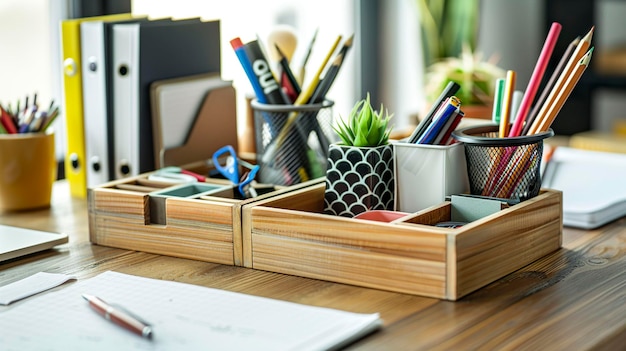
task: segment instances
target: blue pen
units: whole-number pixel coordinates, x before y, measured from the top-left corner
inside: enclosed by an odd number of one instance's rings
[[[260,84],[254,72],[250,62],[246,53],[242,42],[240,38],[236,38],[231,40],[231,45],[234,49],[235,53],[239,60],[255,92],[258,102],[262,103],[266,103],[267,101],[266,97]]]
[[[19,133],[25,133],[29,132],[31,124],[32,124],[35,119],[35,115],[37,112],[37,106],[35,105],[31,105],[25,112],[22,120],[19,127]]]
[[[459,110],[460,106],[460,101],[456,96],[452,96],[444,102],[443,107],[438,110],[433,120],[421,137],[418,139],[417,144],[432,144],[437,137],[448,120],[452,116],[455,111]]]

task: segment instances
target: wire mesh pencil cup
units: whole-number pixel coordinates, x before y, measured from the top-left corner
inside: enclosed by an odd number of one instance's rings
[[[538,195],[541,187],[541,178],[540,169],[543,151],[543,140],[554,135],[553,129],[541,133],[525,136],[498,138],[499,125],[486,125],[466,128],[452,133],[454,139],[464,143],[467,168],[471,194],[490,197],[523,201]]]
[[[326,171],[328,148],[331,143],[336,141],[332,127],[334,101],[326,100],[320,104],[292,105],[272,105],[260,103],[256,100],[252,100],[251,105],[254,115],[257,163],[260,167],[257,177],[260,182],[278,185],[291,185],[324,176]]]

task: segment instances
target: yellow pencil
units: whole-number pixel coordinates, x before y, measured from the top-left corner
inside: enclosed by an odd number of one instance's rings
[[[515,86],[516,78],[516,72],[512,70],[508,70],[506,76],[505,87],[503,99],[502,110],[500,120],[499,137],[503,138],[507,136],[509,132],[509,119]]]
[[[312,95],[317,85],[319,84],[321,75],[327,64],[342,38],[343,36],[339,35],[330,49],[312,80],[306,88],[302,90],[293,104],[295,106],[306,104]],[[275,148],[280,147],[290,128],[298,116],[298,112],[291,112],[284,126],[276,138],[275,144]],[[266,155],[272,153],[266,151]]]
[[[557,95],[553,103],[548,109],[546,113],[546,117],[542,120],[540,122],[535,133],[543,132],[548,130],[558,114],[573,89],[588,66],[591,59],[592,53],[594,48],[592,47],[582,58],[577,64],[573,72],[571,73],[566,82],[563,89]]]
[[[548,108],[553,104],[559,92],[564,89],[564,85],[567,79],[590,47],[592,37],[594,30],[593,26],[590,31],[581,39],[576,48],[551,91],[540,110],[527,133],[527,135],[531,135],[537,133],[538,127],[542,120],[546,118]]]

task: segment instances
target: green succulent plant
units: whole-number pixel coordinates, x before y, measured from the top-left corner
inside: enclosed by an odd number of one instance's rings
[[[347,122],[340,118],[337,124],[333,128],[345,145],[349,146],[364,147],[373,147],[387,144],[392,127],[388,125],[389,121],[392,117],[384,108],[382,102],[379,111],[374,110],[370,102],[370,96],[368,92],[366,99],[359,100],[354,106],[348,117]]]

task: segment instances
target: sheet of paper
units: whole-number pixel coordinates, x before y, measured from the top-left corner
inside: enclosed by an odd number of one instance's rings
[[[39,272],[21,280],[0,287],[0,305],[8,305],[13,302],[36,294],[60,285],[69,280],[75,279],[75,277],[69,275],[54,273]]]
[[[67,350],[70,345],[73,350],[113,350],[117,349],[140,350],[325,350],[357,339],[380,327],[381,321],[378,314],[360,314],[324,308],[315,307],[175,282],[157,280],[111,272],[106,272],[92,278],[26,301],[0,313],[0,345],[9,350],[37,349],[45,345],[46,350]],[[95,295],[112,304],[119,304],[148,322],[152,325],[154,336],[152,340],[142,338],[104,319],[92,310],[80,295],[84,293]]]

